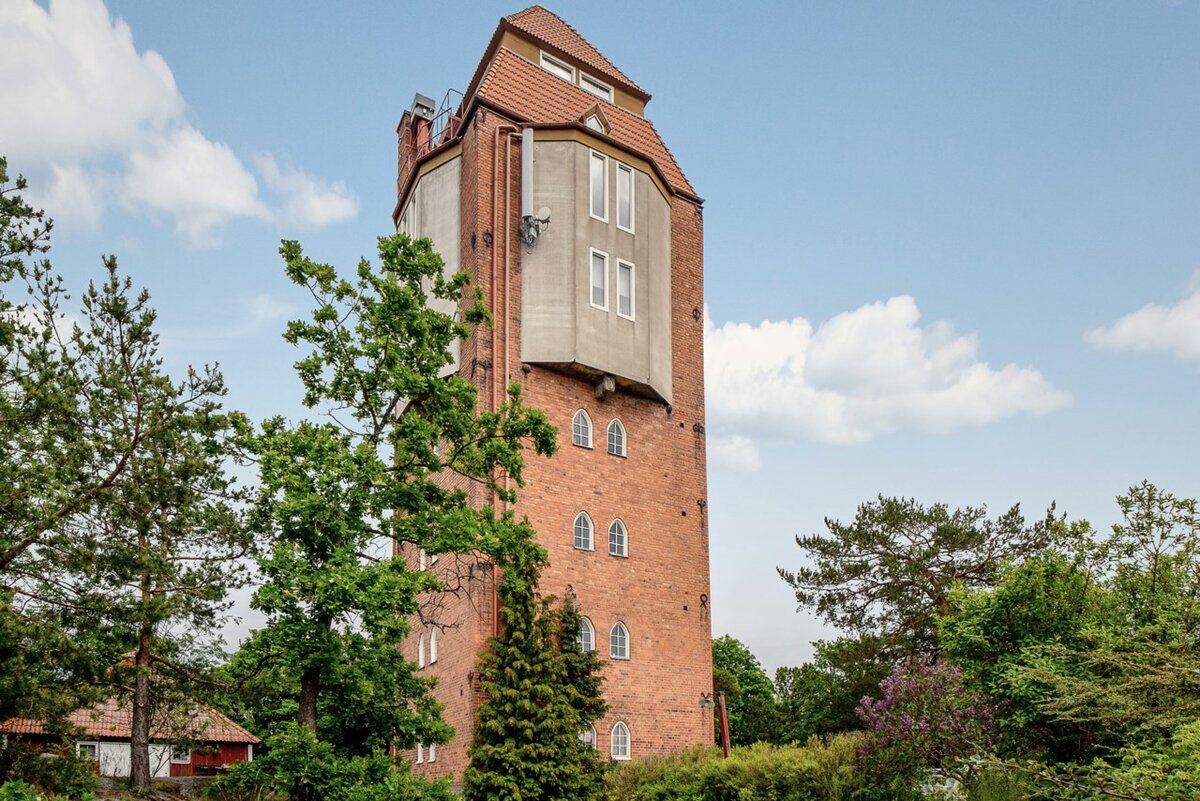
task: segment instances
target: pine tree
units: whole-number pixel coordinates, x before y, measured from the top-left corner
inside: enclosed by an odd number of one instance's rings
[[[498,591],[503,628],[481,659],[480,672],[487,699],[479,709],[474,740],[469,750],[470,764],[464,775],[464,794],[468,801],[538,799],[542,801],[597,798],[600,792],[602,769],[595,747],[581,742],[581,733],[606,710],[600,695],[599,661],[595,654],[582,652],[577,640],[581,618],[570,595],[560,609],[553,609],[553,599],[540,596],[535,585],[545,561],[545,551],[532,544],[502,563],[503,575]]]

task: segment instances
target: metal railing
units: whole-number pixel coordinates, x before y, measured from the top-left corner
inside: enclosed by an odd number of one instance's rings
[[[414,119],[406,111],[404,127],[400,133],[399,150],[398,179],[399,186],[403,186],[415,164],[422,157],[454,139],[458,134],[462,122],[461,115],[463,111],[463,93],[454,89],[449,89],[445,94],[437,111],[430,120],[419,118]]]

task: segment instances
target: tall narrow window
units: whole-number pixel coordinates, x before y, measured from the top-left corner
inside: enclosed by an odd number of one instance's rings
[[[618,227],[632,233],[634,229],[634,176],[633,169],[626,165],[618,163],[616,175],[617,191],[617,223]]]
[[[591,250],[590,281],[590,302],[592,306],[607,311],[607,255],[599,251]]]
[[[583,550],[593,550],[593,524],[586,512],[580,512],[575,519],[573,527],[573,544],[575,548]]]
[[[609,425],[607,431],[607,450],[609,454],[620,456],[627,456],[626,443],[626,432],[622,424],[619,419],[614,419]]]
[[[427,553],[424,548],[420,548],[418,555],[418,568],[422,571],[426,569],[428,564],[428,560]]]
[[[572,444],[579,447],[592,448],[592,423],[586,411],[580,409],[575,413],[572,423]]]
[[[424,762],[424,749],[423,744],[419,743],[416,746],[416,763],[420,764]]]
[[[612,627],[610,634],[610,657],[616,659],[629,659],[629,634],[627,629],[623,623],[619,622]]]
[[[635,266],[629,262],[618,261],[618,286],[617,311],[620,316],[632,320],[634,319],[634,293],[635,289],[634,274]]]
[[[438,662],[438,632],[434,630],[430,634],[429,655],[429,662],[430,664]],[[432,745],[431,747],[431,755],[432,753]]]
[[[422,668],[426,665],[425,652],[425,637],[424,633],[421,633],[418,642],[418,667]]]
[[[628,540],[627,531],[622,521],[618,519],[613,521],[609,528],[609,551],[610,555],[624,557],[628,557]]]
[[[611,102],[613,97],[613,91],[612,87],[593,77],[581,71],[580,76],[579,86],[586,91],[606,101]]]
[[[596,734],[595,727],[589,723],[580,733],[579,738],[581,743],[586,746],[593,748],[596,746]]]
[[[582,652],[591,652],[595,650],[595,633],[594,628],[590,620],[585,617],[581,617],[579,637],[577,641]]]
[[[589,163],[590,189],[590,212],[592,217],[607,222],[607,157],[593,151],[590,155]]]
[[[612,729],[611,740],[611,755],[614,760],[630,760],[630,733],[626,723],[618,721]]]
[[[437,757],[436,743],[431,743],[428,749],[428,762],[435,762]]]

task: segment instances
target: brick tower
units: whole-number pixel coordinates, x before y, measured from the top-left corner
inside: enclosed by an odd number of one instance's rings
[[[610,710],[589,735],[603,755],[618,759],[672,752],[712,740],[711,712],[701,707],[701,694],[711,691],[711,641],[704,420],[702,203],[644,112],[649,95],[555,14],[537,5],[501,20],[464,94],[449,93],[441,104],[419,94],[399,124],[397,230],[432,240],[450,272],[467,271],[484,293],[495,320],[461,345],[453,368],[478,386],[485,409],[503,401],[506,384],[519,381],[527,404],[544,410],[559,430],[559,451],[551,460],[530,456],[515,513],[527,517],[550,556],[540,587],[555,596],[572,586],[586,620],[582,639],[604,659],[604,691]],[[445,718],[459,733],[451,743],[406,752],[418,773],[460,779],[479,701],[477,658],[496,628],[494,570],[473,556],[407,554],[460,589],[424,612],[407,646],[426,675],[436,676]],[[480,487],[464,487],[480,505],[491,500]]]

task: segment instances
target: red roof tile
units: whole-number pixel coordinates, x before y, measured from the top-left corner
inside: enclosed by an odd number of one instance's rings
[[[479,95],[533,123],[577,122],[586,111],[597,104],[596,97],[542,69],[509,50],[499,49],[477,89]],[[667,147],[650,121],[613,104],[602,101],[610,127],[609,137],[655,162],[672,187],[691,195],[695,192]]]
[[[151,739],[156,741],[186,739],[200,742],[233,743],[260,743],[259,739],[218,711],[203,705],[195,705],[185,719],[151,721]],[[131,737],[131,704],[126,700],[120,700],[115,697],[90,707],[74,711],[68,717],[68,723],[87,737],[127,739]],[[9,734],[42,735],[49,733],[42,722],[24,718],[12,718],[0,724],[0,733]]]
[[[580,35],[575,29],[551,11],[538,4],[504,18],[511,26],[554,48],[588,66],[598,73],[596,77],[607,77],[625,85],[648,97],[647,93],[635,83]]]

